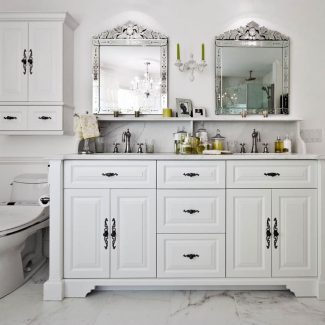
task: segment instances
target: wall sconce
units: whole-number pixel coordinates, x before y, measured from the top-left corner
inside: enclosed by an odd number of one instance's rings
[[[180,56],[180,45],[181,44],[177,43],[177,59],[175,63],[175,64],[181,72],[189,71],[190,73],[190,81],[194,81],[195,78],[194,73],[195,71],[202,72],[207,65],[205,61],[205,47],[204,43],[202,44],[201,49],[201,60],[199,63],[194,60],[194,58],[193,54],[190,54],[190,60],[184,63],[181,61]]]

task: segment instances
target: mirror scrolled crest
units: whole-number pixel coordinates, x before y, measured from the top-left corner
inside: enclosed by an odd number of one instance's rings
[[[93,113],[98,114],[111,114],[117,110],[123,114],[131,114],[136,110],[140,110],[144,114],[161,114],[163,108],[168,106],[168,37],[160,33],[130,21],[124,24],[103,32],[93,37],[92,41],[93,49],[92,58],[93,62],[92,69],[93,91]]]
[[[246,25],[232,30],[227,31],[216,37],[216,76],[215,80],[216,100],[216,114],[240,114],[244,109],[249,114],[260,114],[266,111],[270,114],[289,114],[289,108],[288,104],[289,96],[289,38],[285,35],[277,31],[269,29],[252,21]]]

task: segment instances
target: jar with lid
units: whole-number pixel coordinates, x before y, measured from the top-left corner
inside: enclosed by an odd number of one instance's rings
[[[178,131],[175,133],[174,134],[174,152],[177,154],[181,153],[180,152],[180,147],[181,143],[183,143],[188,134],[187,133],[186,131],[182,130],[183,131]]]
[[[217,135],[211,138],[212,142],[212,148],[215,150],[225,150],[225,139],[227,139],[220,134],[220,129],[217,129]]]

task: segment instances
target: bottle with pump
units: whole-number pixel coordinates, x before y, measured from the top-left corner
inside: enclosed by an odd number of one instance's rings
[[[282,153],[283,151],[284,145],[283,140],[281,140],[280,136],[278,136],[276,141],[275,142],[275,153]]]
[[[283,152],[290,153],[292,153],[292,143],[289,137],[289,135],[286,135],[284,140],[283,143]]]

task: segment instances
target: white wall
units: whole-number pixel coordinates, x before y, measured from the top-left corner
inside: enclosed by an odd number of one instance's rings
[[[169,35],[170,56],[169,81],[170,106],[175,107],[175,97],[191,98],[196,106],[208,107],[210,116],[214,110],[214,36],[253,19],[259,23],[280,31],[291,37],[291,92],[290,101],[291,111],[304,119],[303,127],[309,129],[323,129],[325,114],[323,106],[325,66],[325,44],[322,33],[325,27],[324,13],[325,9],[325,0],[319,0],[211,0],[91,0],[0,0],[1,11],[68,11],[80,24],[75,33],[75,104],[77,112],[83,112],[91,109],[91,36],[130,19]],[[76,152],[76,139],[71,136],[36,137],[0,136],[0,154],[42,154]],[[177,41],[181,44],[182,58],[188,58],[191,51],[198,59],[200,55],[200,43],[205,42],[208,67],[192,84],[185,73],[180,73],[173,64],[175,61]],[[324,143],[316,143],[308,146],[309,152],[325,153]],[[247,132],[251,133],[252,124],[248,123]]]

